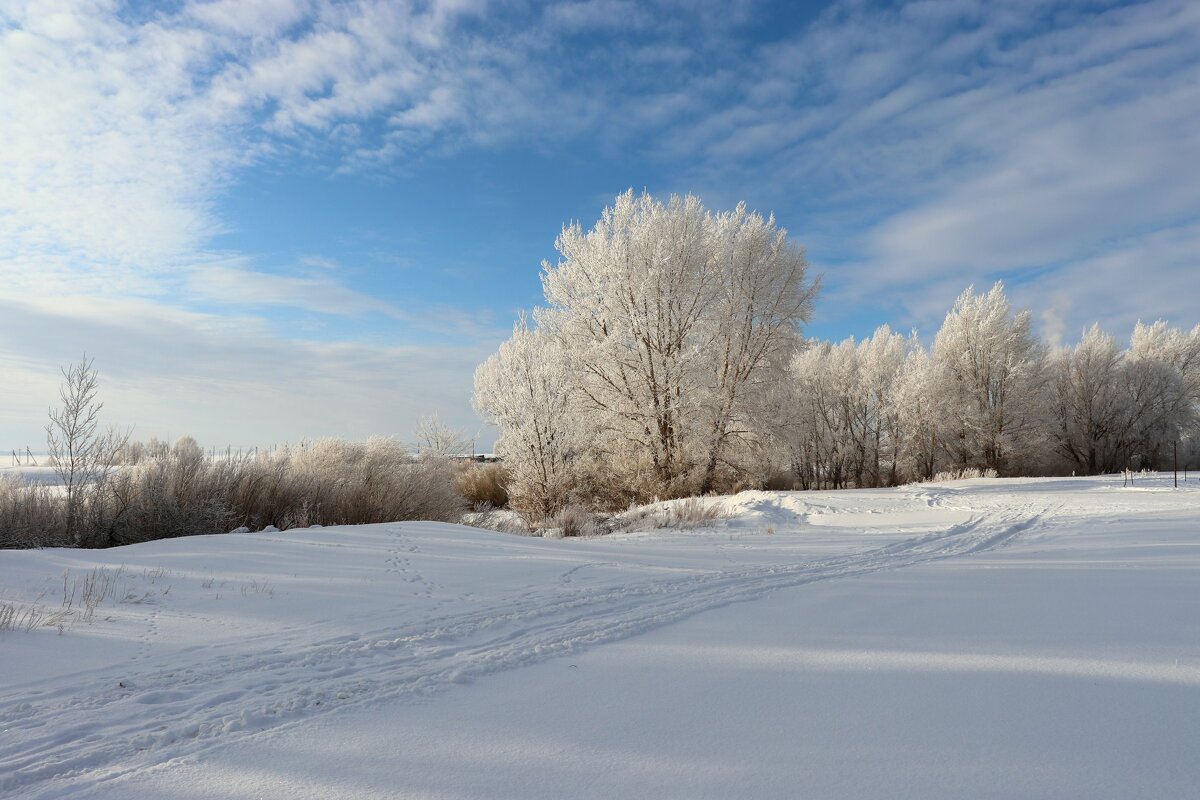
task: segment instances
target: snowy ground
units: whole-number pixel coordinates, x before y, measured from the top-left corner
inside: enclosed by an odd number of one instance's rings
[[[58,604],[68,583],[106,567],[112,590],[88,621],[80,613],[65,631],[0,632],[0,797],[140,798],[999,797],[1195,797],[1200,763],[1200,483],[1175,491],[1160,477],[1127,489],[1112,478],[975,482],[838,493],[744,493],[727,501],[737,517],[707,530],[633,533],[588,540],[540,540],[427,522],[182,539],[109,550],[0,552],[0,602]]]
[[[54,486],[61,485],[61,480],[53,467],[43,463],[42,465],[0,466],[0,480],[8,480],[19,481],[29,484],[40,484]]]

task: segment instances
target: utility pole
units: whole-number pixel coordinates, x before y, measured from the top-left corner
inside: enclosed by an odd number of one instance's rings
[[[1174,487],[1178,489],[1178,437],[1173,443],[1173,456],[1174,478]]]

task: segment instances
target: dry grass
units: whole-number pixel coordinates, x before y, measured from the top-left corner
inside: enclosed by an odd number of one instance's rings
[[[961,480],[984,478],[997,478],[998,474],[995,469],[963,468],[958,469],[948,470],[937,472],[931,479],[927,480],[918,481],[915,483],[936,483]]]
[[[467,505],[455,487],[454,464],[442,458],[414,460],[404,445],[392,439],[375,439],[362,443],[327,440],[246,458],[207,460],[198,449],[177,449],[146,458],[111,475],[102,485],[86,487],[76,525],[83,546],[102,547],[189,535],[222,533],[241,526],[257,531],[272,525],[282,530],[319,524],[324,526],[414,520],[456,521]],[[0,548],[59,545],[66,544],[62,497],[43,487],[27,487],[8,482],[0,484]]]
[[[509,472],[501,463],[481,463],[468,462],[457,465],[454,479],[455,487],[471,506],[478,507],[486,505],[491,508],[499,509],[507,506],[509,502],[508,486],[510,477]]]
[[[57,627],[62,631],[69,620],[70,616],[69,612],[59,609],[48,609],[39,603],[27,604],[0,602],[0,631],[18,631],[29,632],[42,627]]]
[[[612,520],[616,527],[622,530],[642,530],[671,528],[678,529],[693,529],[711,526],[717,522],[729,518],[730,514],[722,501],[710,498],[696,497],[690,497],[679,500],[655,503],[645,506],[635,506]]]
[[[94,568],[80,577],[72,577],[68,570],[63,573],[63,599],[61,609],[65,614],[77,616],[86,621],[90,621],[99,605],[106,600],[117,598],[118,582],[124,572],[124,567],[114,569]]]
[[[98,608],[106,602],[129,603],[143,603],[168,594],[172,586],[165,580],[169,574],[165,569],[146,569],[139,573],[130,573],[124,566],[115,568],[97,567],[78,575],[66,570],[62,574],[61,601],[56,609],[43,604],[45,591],[30,603],[0,602],[0,631],[31,631],[44,627],[56,627],[60,634],[80,622],[87,623],[92,621]]]
[[[690,497],[668,505],[665,523],[662,527],[679,528],[692,528],[707,527],[719,520],[728,518],[728,514],[722,504],[696,497]]]
[[[569,505],[559,510],[554,516],[547,520],[543,528],[543,537],[550,538],[583,537],[595,536],[606,532],[595,514],[579,506]]]

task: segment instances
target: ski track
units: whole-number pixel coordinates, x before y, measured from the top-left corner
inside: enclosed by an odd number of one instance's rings
[[[209,647],[205,661],[178,666],[145,660],[78,674],[55,689],[17,688],[0,697],[0,792],[13,797],[71,797],[81,786],[108,780],[332,710],[425,696],[484,675],[578,652],[601,643],[616,641],[724,605],[756,599],[776,590],[823,580],[851,577],[995,549],[1044,521],[1051,508],[1009,508],[997,513],[972,512],[970,520],[939,532],[920,535],[871,550],[795,564],[745,567],[610,587],[585,588],[569,580],[581,566],[569,571],[556,586],[483,609],[389,627],[387,613],[359,621],[379,628],[296,647],[283,638],[260,653],[221,652],[237,644]],[[401,536],[386,568],[409,580],[424,596],[433,586],[413,573],[407,556],[417,549]],[[945,492],[926,488],[915,495],[931,507],[953,507]]]

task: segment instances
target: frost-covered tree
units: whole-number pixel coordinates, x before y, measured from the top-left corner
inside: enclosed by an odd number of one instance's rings
[[[533,519],[548,519],[570,500],[576,483],[577,461],[585,438],[572,408],[573,390],[569,378],[567,361],[557,341],[529,325],[523,315],[514,327],[512,336],[475,373],[474,406],[499,432],[496,450],[510,472],[509,487],[510,505]]]
[[[1050,395],[1052,399],[1054,421],[1049,429],[1057,450],[1072,466],[1086,474],[1114,471],[1126,465],[1136,413],[1126,389],[1125,373],[1129,367],[1114,338],[1103,332],[1098,324],[1088,329],[1075,347],[1054,352],[1050,360]]]
[[[799,344],[799,326],[810,317],[819,282],[807,280],[808,267],[803,251],[788,241],[786,231],[777,227],[774,219],[747,212],[744,203],[731,212],[717,214],[710,221],[711,249],[715,252],[719,271],[716,302],[713,308],[715,357],[709,364],[709,385],[704,409],[708,417],[703,468],[699,486],[701,494],[712,490],[718,466],[732,439],[748,437],[756,429],[754,417],[767,412],[757,400],[781,378],[786,360]]]
[[[897,378],[893,399],[899,425],[904,433],[899,455],[902,474],[909,479],[929,479],[935,475],[942,448],[941,433],[945,418],[945,398],[941,391],[943,380],[936,363],[921,345],[914,334],[910,340],[908,354]]]
[[[720,467],[738,468],[728,458],[732,443],[753,436],[748,413],[753,387],[781,377],[782,352],[796,345],[799,327],[807,320],[816,289],[802,251],[787,240],[786,231],[741,206],[725,214],[708,213],[697,198],[672,196],[666,203],[630,191],[619,196],[587,233],[577,224],[566,227],[556,241],[560,261],[543,265],[543,285],[549,308],[538,312],[538,327],[556,339],[567,359],[581,424],[596,432],[614,476],[621,476],[633,493],[675,494],[712,488]]]
[[[797,444],[800,433],[798,409],[801,402],[799,390],[791,376],[790,364],[795,354],[793,350],[783,357],[783,363],[773,366],[775,373],[790,377],[758,385],[750,395],[749,410],[750,436],[740,441],[733,457],[744,466],[752,479],[748,484],[770,489],[790,489],[801,483]]]
[[[1029,311],[1013,313],[1001,283],[997,282],[987,294],[976,295],[970,287],[957,300],[935,338],[932,353],[937,364],[947,402],[947,422],[942,439],[953,466],[995,469],[1001,473],[1027,471],[1040,446],[1038,435],[1044,426],[1041,394],[1045,384],[1045,350],[1032,333]]]
[[[49,410],[49,421],[46,427],[48,452],[65,494],[65,531],[67,540],[78,546],[88,546],[94,532],[88,513],[89,507],[104,489],[104,484],[114,469],[121,451],[128,439],[128,433],[100,429],[100,413],[104,405],[98,398],[98,372],[85,354],[79,361],[62,370],[64,381],[60,388],[60,406]]]
[[[466,453],[471,447],[471,440],[462,430],[454,428],[442,422],[437,413],[419,418],[416,428],[417,449],[420,456],[426,459],[442,459]]]
[[[1189,332],[1176,328],[1171,328],[1166,321],[1160,320],[1148,325],[1140,322],[1135,326],[1130,345],[1130,355],[1136,360],[1154,360],[1168,365],[1177,371],[1182,382],[1182,389],[1193,402],[1200,400],[1200,324]]]
[[[1127,357],[1128,367],[1126,378],[1127,399],[1136,419],[1137,460],[1144,466],[1165,466],[1171,445],[1186,432],[1196,430],[1200,414],[1200,325],[1189,332],[1171,328],[1162,320],[1151,325],[1137,324],[1133,333]]]
[[[708,216],[696,197],[672,197],[667,204],[629,192],[619,196],[590,232],[576,224],[565,227],[555,243],[561,258],[557,264],[543,263],[542,284],[550,308],[538,315],[539,326],[552,334],[568,358],[584,412],[614,448],[630,454],[625,466],[652,470],[655,487],[667,489],[682,481],[690,466],[687,446],[698,427],[704,356],[713,346],[711,327],[704,324],[717,296],[718,264],[709,249]]]
[[[861,342],[857,347],[858,373],[857,430],[861,443],[859,447],[863,457],[856,475],[856,484],[860,486],[895,485],[899,479],[899,456],[906,434],[896,401],[898,382],[906,358],[907,342],[902,335],[892,332],[889,326],[885,325],[877,329],[871,337]]]
[[[816,343],[796,355],[792,365],[793,378],[797,387],[798,402],[796,413],[799,419],[795,462],[798,477],[805,488],[844,488],[851,482],[856,462],[856,437],[854,431],[854,406],[859,384],[857,352],[853,339],[838,344]]]
[[[181,460],[191,462],[196,462],[204,459],[204,450],[197,441],[193,437],[184,435],[178,438],[171,449],[172,455]]]
[[[662,201],[630,191],[620,195],[591,230],[569,224],[557,239],[558,261],[542,265],[546,307],[535,311],[536,328],[521,320],[510,339],[476,375],[476,405],[500,430],[498,448],[511,468],[513,500],[531,516],[549,517],[571,499],[611,506],[634,499],[795,481],[805,488],[890,485],[930,477],[945,468],[981,468],[1008,474],[1033,474],[1058,469],[1094,471],[1161,463],[1169,445],[1200,425],[1200,326],[1188,333],[1159,324],[1138,326],[1126,353],[1096,327],[1076,346],[1048,356],[1032,331],[1029,311],[1014,312],[999,282],[983,295],[969,288],[957,299],[927,352],[918,339],[881,327],[863,341],[807,342],[800,336],[817,290],[803,254],[774,221],[745,210],[710,213],[691,195]]]
[[[796,356],[792,363],[792,380],[797,388],[798,439],[795,444],[797,475],[802,485],[841,487],[892,485],[900,480],[899,454],[906,436],[895,397],[908,346],[905,338],[882,325],[874,335],[857,344],[853,337],[837,344],[815,344]]]

